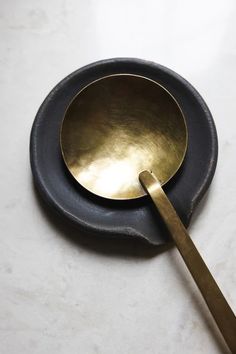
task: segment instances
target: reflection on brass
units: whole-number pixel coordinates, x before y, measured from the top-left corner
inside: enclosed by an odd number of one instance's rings
[[[90,84],[78,93],[67,109],[61,129],[61,146],[64,160],[70,172],[79,183],[91,192],[107,198],[118,199],[130,199],[143,196],[145,193],[139,182],[138,175],[143,169],[151,169],[158,177],[162,184],[166,183],[177,171],[183,160],[187,145],[187,131],[183,114],[178,104],[168,91],[154,81],[139,76],[124,74],[105,77]]]
[[[154,175],[147,171],[142,171],[139,176],[141,182],[145,189],[152,199],[167,227],[185,263],[193,277],[207,304],[228,346],[232,353],[236,353],[236,319],[234,314],[205,263],[187,232],[175,210],[163,190],[160,183]]]

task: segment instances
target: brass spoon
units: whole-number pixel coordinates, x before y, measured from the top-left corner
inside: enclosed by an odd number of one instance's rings
[[[66,166],[75,179],[83,186],[91,192],[102,197],[113,199],[134,199],[149,194],[157,208],[186,264],[205,300],[228,346],[232,352],[236,352],[236,319],[233,312],[199,253],[176,212],[163,190],[162,186],[172,178],[183,162],[187,147],[187,129],[183,113],[173,96],[163,87],[155,82],[144,77],[126,74],[120,74],[105,77],[93,82],[80,91],[70,104],[66,112],[61,129],[61,149]]]

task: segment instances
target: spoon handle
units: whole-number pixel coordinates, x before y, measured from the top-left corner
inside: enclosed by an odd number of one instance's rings
[[[233,312],[205,263],[202,258],[176,212],[162,188],[159,182],[153,174],[147,171],[142,171],[139,176],[140,181],[144,188],[152,199],[167,227],[182,257],[204,298],[208,307],[218,326],[228,346],[232,353],[236,353],[236,318]]]

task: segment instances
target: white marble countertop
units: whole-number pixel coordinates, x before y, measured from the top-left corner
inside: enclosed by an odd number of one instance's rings
[[[149,253],[135,248],[124,251],[103,244],[91,243],[78,237],[79,242],[73,242],[67,235],[68,231],[45,214],[35,195],[30,171],[28,149],[30,129],[37,110],[42,101],[55,84],[72,71],[88,63],[105,58],[121,56],[137,57],[158,62],[176,71],[192,83],[206,100],[215,120],[219,137],[219,159],[216,174],[209,193],[196,212],[190,229],[191,235],[235,311],[236,309],[236,190],[235,186],[236,170],[235,158],[236,154],[236,3],[232,0],[209,1],[133,0],[76,0],[10,0],[0,3],[0,58],[1,64],[0,87],[1,96],[0,103],[1,120],[0,131],[1,176],[0,251],[0,354],[40,354],[44,353],[119,354],[216,353],[227,352],[223,342],[199,293],[175,249],[158,254]]]

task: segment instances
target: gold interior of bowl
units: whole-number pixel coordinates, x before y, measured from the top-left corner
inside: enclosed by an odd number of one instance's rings
[[[61,149],[66,166],[74,178],[84,187],[97,195],[112,199],[132,199],[144,196],[145,192],[139,182],[139,173],[144,170],[151,170],[163,185],[174,175],[179,168],[184,158],[187,146],[187,129],[183,114],[178,104],[172,95],[161,85],[149,79],[139,76],[127,74],[121,74],[104,77],[91,83],[80,91],[71,102],[66,112],[61,128]]]

